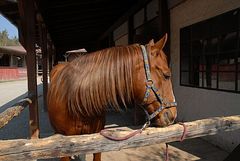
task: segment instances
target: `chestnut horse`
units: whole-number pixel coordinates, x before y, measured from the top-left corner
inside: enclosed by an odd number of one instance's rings
[[[171,78],[171,72],[168,66],[166,55],[162,50],[167,40],[167,34],[155,44],[152,39],[145,47],[137,44],[126,46],[108,48],[88,54],[80,56],[71,62],[59,65],[54,68],[51,73],[51,80],[48,93],[48,110],[50,121],[56,132],[65,135],[75,135],[95,133],[99,132],[104,128],[105,122],[105,115],[107,108],[113,108],[119,112],[120,106],[127,106],[131,104],[138,105],[144,108],[150,121],[152,118],[152,123],[156,126],[164,127],[173,123],[177,115],[176,104],[168,105],[176,101],[172,89]],[[95,153],[93,161],[101,161],[101,153]],[[62,161],[70,160],[70,157],[61,158]]]

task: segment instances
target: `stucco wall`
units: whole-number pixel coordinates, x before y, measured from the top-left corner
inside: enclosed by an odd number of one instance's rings
[[[178,103],[178,120],[188,121],[210,117],[217,116],[226,116],[240,114],[240,94],[231,93],[218,91],[203,89],[180,86],[180,28],[184,27],[220,14],[231,10],[240,7],[240,0],[187,0],[185,2],[170,10],[171,41],[171,66],[173,74],[173,83],[176,99]],[[216,145],[228,151],[232,151],[240,142],[240,129],[239,131],[219,133],[218,135],[205,137],[204,138]]]

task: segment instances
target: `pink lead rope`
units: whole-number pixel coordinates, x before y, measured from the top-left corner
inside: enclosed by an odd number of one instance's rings
[[[108,130],[105,129],[103,130],[101,130],[100,133],[101,135],[110,140],[117,141],[121,141],[126,140],[136,135],[137,134],[141,133],[143,130],[141,129],[136,130],[133,132],[123,137],[116,137],[109,135],[106,133],[104,133]]]
[[[183,128],[183,133],[180,139],[180,143],[181,142],[185,139],[187,131],[186,125],[184,123],[180,122],[178,122],[178,124],[183,126],[184,130]],[[165,157],[165,161],[169,161],[169,157],[168,148],[168,143],[166,143]]]
[[[133,132],[123,137],[116,137],[109,135],[105,132],[107,132],[107,129],[102,130],[100,131],[100,135],[101,135],[110,140],[117,141],[121,141],[126,140],[136,135],[136,134],[140,134],[143,130],[149,126],[149,122],[145,123],[143,127],[140,129],[136,130]],[[181,122],[178,122],[178,124],[183,126],[183,133],[180,139],[180,143],[181,142],[185,139],[187,133],[187,129],[185,124]],[[165,161],[169,161],[168,145],[168,143],[166,143],[165,157]]]
[[[111,136],[106,133],[107,129],[102,130],[100,131],[100,135],[101,135],[110,140],[117,141],[121,141],[126,140],[136,135],[137,134],[139,134],[150,125],[150,123],[148,120],[142,127],[141,129],[136,130],[133,132],[123,137],[117,137]]]

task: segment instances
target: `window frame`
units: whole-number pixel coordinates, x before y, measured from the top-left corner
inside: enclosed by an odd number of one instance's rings
[[[240,93],[240,85],[239,81],[240,71],[239,67],[240,65],[239,61],[240,57],[240,8],[238,8],[233,10],[203,21],[184,27],[180,29],[180,69],[180,77],[179,82],[181,87],[182,86],[212,90],[222,91],[236,93]],[[216,28],[217,22],[223,23],[225,17],[230,14],[237,15],[237,27],[232,22],[233,26],[230,25],[225,28],[228,28],[223,31],[214,33],[214,24]],[[234,78],[232,82],[232,80],[228,81],[233,84],[234,89],[224,89],[219,87],[220,79],[220,73],[234,73],[234,77],[225,77],[228,79]],[[237,46],[232,50],[225,51],[219,47],[223,47],[224,39],[232,33],[235,37]],[[207,52],[205,47],[209,44],[204,45],[204,41],[213,41],[214,38],[217,46],[213,46],[214,43],[210,42],[211,46],[216,48],[211,52]],[[231,70],[223,71],[218,68],[226,65],[230,66],[230,59],[233,59],[235,68]],[[192,44],[202,40],[201,47],[201,51],[195,52]],[[215,81],[215,79],[212,79],[213,74],[211,73],[216,73],[216,88],[212,86],[212,81]],[[204,84],[205,82],[209,81],[209,79],[204,79],[206,73],[210,74],[210,88],[208,83]],[[220,65],[220,60],[224,60],[223,56],[227,58],[224,59],[228,60],[228,63]],[[211,68],[207,70],[206,61],[204,64],[204,59],[208,61],[212,61],[208,67],[210,66]],[[201,25],[209,27],[209,31],[201,30]],[[213,65],[216,65],[215,71],[212,69]],[[206,68],[201,70],[201,65]],[[213,33],[209,32],[212,28]],[[183,76],[184,72],[187,75]],[[215,21],[220,19],[222,21]],[[224,38],[221,37],[225,34]],[[183,53],[184,49],[186,53]],[[231,29],[234,28],[234,30]]]

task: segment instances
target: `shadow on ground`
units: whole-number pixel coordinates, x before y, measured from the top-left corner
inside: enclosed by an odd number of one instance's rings
[[[180,143],[181,142],[170,143],[169,150],[169,161],[185,161],[189,160],[210,161],[222,161],[227,155],[227,153],[206,142],[199,138],[195,138],[197,139],[186,140]],[[112,152],[103,153],[102,158],[103,161],[144,161],[148,160],[155,161],[159,161],[164,159],[165,144],[158,144],[149,146],[130,149]],[[28,124],[29,116],[29,111],[27,107],[19,116],[10,121],[8,125],[0,129],[0,139],[14,139],[29,138],[29,128]],[[108,112],[106,120],[106,124],[110,126],[130,126],[134,125],[133,119],[132,108],[125,111],[120,113],[118,113],[111,111]],[[41,83],[38,87],[38,95],[40,96],[38,101],[39,105],[40,137],[45,137],[53,135],[54,133],[49,122],[48,116],[47,112],[43,108],[42,85]],[[27,93],[24,94],[12,100],[0,107],[0,112],[11,106],[18,101],[27,96]],[[56,161],[59,159],[39,159],[39,161]],[[87,155],[87,161],[92,161],[92,155]]]

